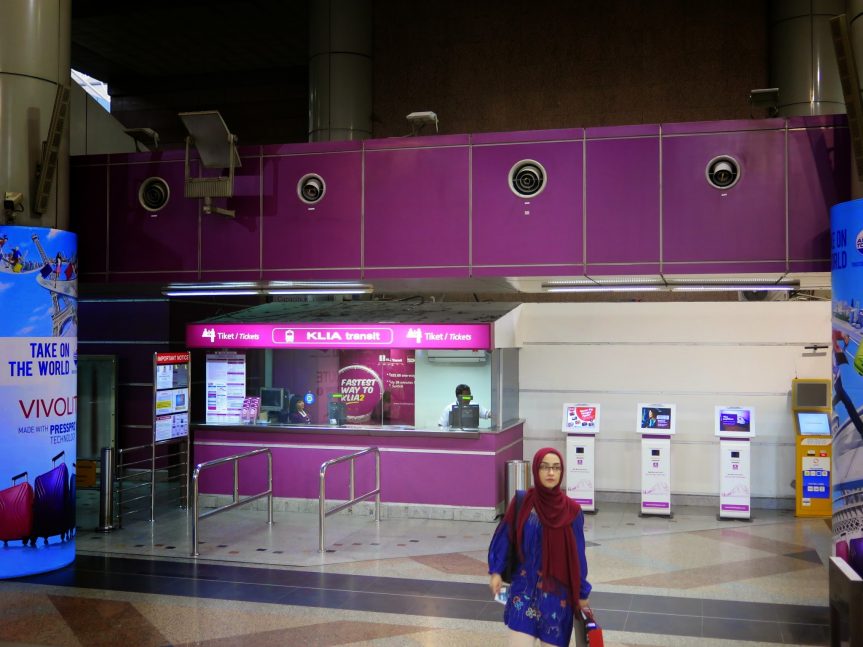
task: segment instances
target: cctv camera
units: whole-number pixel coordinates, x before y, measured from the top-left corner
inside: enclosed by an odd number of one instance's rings
[[[3,204],[4,210],[11,211],[23,211],[23,194],[19,192],[5,192]]]

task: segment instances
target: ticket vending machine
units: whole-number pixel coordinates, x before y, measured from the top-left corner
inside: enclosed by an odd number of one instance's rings
[[[832,441],[830,423],[832,400],[832,385],[829,379],[794,379],[792,383],[792,409],[796,433],[795,472],[795,514],[799,517],[830,517],[832,513],[831,480],[832,454]]]
[[[751,462],[750,447],[750,439],[755,436],[754,419],[754,408],[741,406],[716,406],[715,411],[715,436],[720,439],[720,504],[719,519],[751,519],[751,491],[750,468]]]
[[[795,475],[796,482],[795,513],[797,517],[828,517],[832,515],[831,480],[832,446],[829,413],[821,411],[795,411],[796,439],[796,452]]]
[[[675,404],[658,404],[638,403],[637,408],[637,432],[641,434],[641,503],[640,512],[641,516],[654,515],[671,517],[671,485],[670,481],[671,469],[671,437],[675,434],[676,410]]]
[[[595,489],[595,435],[599,432],[600,414],[599,405],[590,403],[568,403],[563,405],[563,415],[562,432],[567,435],[566,446],[566,494],[578,503],[585,512],[596,512]]]

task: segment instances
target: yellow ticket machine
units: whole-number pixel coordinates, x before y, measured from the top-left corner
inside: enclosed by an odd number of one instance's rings
[[[795,514],[799,517],[830,517],[832,513],[831,480],[832,464],[832,443],[830,423],[831,403],[831,385],[829,380],[799,379],[792,382],[792,407],[796,431],[795,479],[796,483]]]

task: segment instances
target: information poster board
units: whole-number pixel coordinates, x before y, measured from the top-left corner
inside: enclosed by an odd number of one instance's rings
[[[244,354],[231,352],[220,352],[206,355],[206,361],[205,418],[207,423],[230,423],[237,424],[241,422],[243,403],[246,396],[246,360]]]
[[[188,437],[189,432],[190,363],[190,352],[154,353],[154,423],[155,443],[178,438]]]

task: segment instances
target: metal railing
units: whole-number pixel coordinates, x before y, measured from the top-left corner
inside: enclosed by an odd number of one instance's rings
[[[375,520],[380,522],[380,450],[376,447],[370,447],[353,454],[329,460],[323,463],[320,468],[319,521],[319,552],[324,553],[324,545],[325,517],[332,515],[372,496],[376,496],[375,505]],[[349,500],[329,510],[325,510],[326,499],[325,494],[325,479],[327,470],[330,466],[350,460]],[[375,489],[358,497],[354,497],[354,472],[355,458],[374,452],[375,458]]]
[[[272,454],[270,448],[262,448],[242,454],[230,456],[201,463],[196,466],[192,475],[192,491],[191,540],[192,548],[190,552],[193,557],[198,556],[198,524],[199,520],[213,515],[248,503],[263,497],[268,497],[268,524],[273,525],[273,488],[272,465]],[[218,507],[201,514],[199,512],[199,478],[202,471],[211,467],[229,462],[233,462],[233,493],[232,502]],[[248,496],[240,501],[239,494],[239,460],[261,454],[266,454],[268,463],[268,489],[264,492]]]
[[[155,519],[156,499],[164,500],[179,501],[180,507],[185,508],[187,504],[189,485],[188,463],[189,451],[189,442],[187,437],[182,439],[175,439],[118,449],[116,462],[115,485],[117,492],[117,520],[122,527],[123,518],[146,511],[151,522]],[[171,486],[175,483],[179,485],[177,493],[163,491],[157,496],[157,471],[167,476],[158,480],[161,484]],[[144,506],[138,508],[139,502],[146,502]],[[165,450],[157,454],[157,448]],[[130,460],[140,456],[144,457],[137,460]]]

